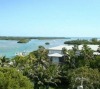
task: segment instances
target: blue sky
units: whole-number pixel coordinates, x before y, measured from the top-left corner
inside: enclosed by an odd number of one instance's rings
[[[100,0],[0,0],[0,36],[51,36],[75,37],[100,37]]]

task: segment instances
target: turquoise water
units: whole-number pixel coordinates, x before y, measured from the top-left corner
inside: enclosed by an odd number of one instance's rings
[[[39,40],[35,39],[33,40],[29,41],[31,42],[20,44],[21,43],[17,43],[17,41],[7,40],[0,40],[0,56],[5,56],[10,58],[16,55],[15,54],[15,53],[19,53],[24,51],[29,52],[36,50],[38,47],[39,45],[40,47],[40,45],[45,47],[46,48],[52,47],[55,46],[60,45],[64,43],[64,41],[67,41],[65,39],[61,39],[51,40]],[[49,42],[51,44],[49,45],[45,45],[46,42]]]
[[[24,44],[17,43],[17,41],[7,40],[0,40],[0,56],[5,56],[10,58],[16,55],[15,54],[15,53],[24,52],[22,51],[30,52],[35,50],[39,47],[37,46],[41,46],[40,45],[45,47],[46,48],[52,47],[60,45],[63,45],[65,41],[69,40],[80,39],[78,38],[72,38],[70,39],[62,39],[48,40],[42,40],[34,39],[27,43],[22,43]],[[49,45],[45,45],[46,42],[49,42],[51,44]],[[91,39],[89,38],[79,38],[82,39]]]

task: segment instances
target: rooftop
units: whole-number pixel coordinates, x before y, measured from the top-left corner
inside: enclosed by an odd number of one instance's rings
[[[62,45],[58,46],[49,48],[49,50],[62,50],[62,48],[66,48],[68,50],[73,49],[71,48],[75,46],[73,45]]]
[[[62,48],[67,48],[65,49],[70,50],[75,46],[73,45],[62,45],[58,46],[49,48],[49,50],[62,50]],[[100,45],[88,45],[92,50],[97,51],[97,50],[99,46]],[[82,49],[83,45],[80,45],[78,47],[80,51]]]
[[[48,54],[48,56],[53,57],[62,57],[63,55],[64,54],[54,53],[52,54]]]

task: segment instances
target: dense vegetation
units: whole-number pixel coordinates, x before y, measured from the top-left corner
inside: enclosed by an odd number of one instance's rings
[[[30,41],[30,39],[22,39],[17,42],[18,43],[26,43]]]
[[[7,71],[7,67],[9,71],[12,70],[12,72],[7,72],[5,73],[12,74],[7,77],[8,80],[4,80],[2,84],[0,80],[0,84],[1,84],[6,87],[5,82],[7,82],[11,80],[11,83],[13,84],[17,83],[15,88],[4,88],[6,89],[17,89],[16,86],[19,89],[31,89],[31,84],[32,82],[33,84],[33,89],[70,89],[75,89],[82,84],[83,84],[84,89],[100,89],[100,56],[95,56],[93,55],[93,51],[85,44],[80,52],[82,54],[78,55],[76,53],[78,50],[77,46],[75,45],[72,50],[68,50],[64,48],[63,47],[62,51],[64,55],[64,62],[59,64],[55,64],[51,62],[48,58],[48,50],[41,46],[39,46],[38,50],[32,52],[28,55],[23,57],[24,56],[17,56],[12,59],[11,62],[7,61],[8,59],[5,57],[0,58],[0,70],[1,72],[6,70]],[[21,88],[19,83],[20,83],[20,80],[22,80],[23,77],[26,79],[26,77],[30,79],[31,83],[30,84],[28,79],[26,83],[21,83],[23,86],[21,87],[27,87],[25,88]],[[17,81],[13,82],[13,78],[15,80],[14,78],[18,79],[18,82]],[[19,78],[21,77],[18,78],[19,75],[24,76]],[[1,71],[2,67],[4,69]],[[14,85],[9,85],[13,87]],[[0,89],[5,89],[3,88],[1,88],[0,86]],[[1,76],[4,76],[2,73]],[[0,77],[1,80],[3,78],[1,77]],[[14,77],[9,77],[12,76]],[[12,73],[13,71],[13,75]],[[5,76],[4,78],[6,78]],[[19,71],[16,71],[17,70]],[[27,88],[28,87],[30,88]]]
[[[16,69],[14,68],[0,67],[0,68],[0,89],[33,89],[33,86],[29,79],[25,76],[21,75],[23,74],[21,73]]]
[[[47,42],[44,44],[48,45],[51,43]]]
[[[79,45],[84,44],[100,44],[100,40],[97,40],[97,38],[93,38],[90,40],[81,40],[77,39],[77,40],[65,41],[64,44],[75,44]]]
[[[0,40],[15,40],[28,39],[37,39],[41,40],[48,39],[68,39],[64,37],[19,37],[7,36],[0,36]]]
[[[6,36],[0,36],[0,40],[15,40],[28,39],[34,39],[36,38],[30,37],[18,37]]]
[[[46,40],[51,39],[49,40],[56,39],[69,39],[71,38],[61,37],[37,37],[35,38],[40,40],[44,40],[48,39]]]
[[[27,43],[28,42],[32,39],[44,40],[48,40],[59,39],[68,39],[70,38],[60,37],[19,37],[7,36],[0,36],[0,40],[17,40],[18,42],[16,43]],[[49,44],[47,43],[46,43],[47,45]]]

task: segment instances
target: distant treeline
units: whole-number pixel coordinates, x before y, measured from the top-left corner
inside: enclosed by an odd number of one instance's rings
[[[0,36],[0,40],[15,40],[28,39],[32,39],[32,37],[18,37],[6,36]]]
[[[61,37],[36,37],[36,39],[69,39],[71,38]]]
[[[93,38],[90,40],[84,40],[76,39],[78,40],[65,41],[64,44],[74,44],[78,45],[85,44],[96,44],[100,45],[100,40],[97,40],[97,38]]]
[[[7,36],[0,36],[0,40],[17,40],[18,42],[16,43],[27,43],[32,39],[45,40],[60,39],[68,39],[70,38],[60,37],[19,37]]]
[[[46,39],[67,39],[69,38],[61,37],[19,37],[7,36],[0,36],[0,40],[15,40],[28,39],[37,39],[41,40]]]

